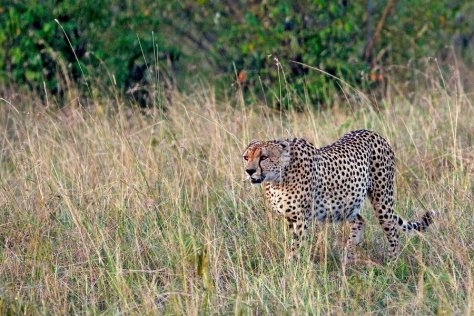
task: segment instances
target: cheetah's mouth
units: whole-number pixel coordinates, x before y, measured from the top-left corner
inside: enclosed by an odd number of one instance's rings
[[[255,179],[257,178],[250,178],[252,184],[258,184],[262,183],[265,178],[265,176],[262,176],[262,177]]]

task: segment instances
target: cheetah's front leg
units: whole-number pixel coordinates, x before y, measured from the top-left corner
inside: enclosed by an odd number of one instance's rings
[[[308,227],[308,222],[302,217],[298,217],[297,219],[287,218],[288,222],[288,228],[292,235],[291,248],[289,256],[289,259],[296,258],[299,256],[299,250],[303,239],[306,234]]]
[[[350,235],[346,245],[346,259],[348,263],[354,263],[357,259],[356,249],[356,245],[360,244],[363,240],[364,230],[365,226],[365,222],[361,215],[357,214],[355,218],[349,222],[350,228]]]

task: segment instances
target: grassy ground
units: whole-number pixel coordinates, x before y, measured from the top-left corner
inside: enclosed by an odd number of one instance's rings
[[[145,114],[118,105],[115,98],[98,100],[84,111],[72,103],[61,111],[45,109],[43,102],[30,95],[0,101],[0,154],[0,312],[15,314],[121,313],[144,314],[262,313],[363,314],[472,314],[474,309],[474,228],[473,215],[474,173],[474,109],[471,97],[463,92],[456,83],[447,82],[445,86],[437,84],[410,95],[394,91],[375,110],[363,96],[349,93],[350,107],[319,111],[279,113],[257,105],[237,106],[215,101],[211,89],[191,95],[175,94],[172,106],[164,116],[157,111]],[[377,131],[392,143],[397,157],[396,212],[408,218],[417,218],[428,208],[438,209],[440,216],[424,235],[402,236],[402,256],[394,263],[384,261],[386,243],[368,202],[363,210],[368,222],[364,244],[359,250],[364,260],[355,267],[343,266],[341,260],[347,228],[344,224],[314,227],[299,262],[285,261],[286,229],[284,223],[265,207],[261,189],[245,182],[240,155],[247,142],[254,138],[305,137],[319,147],[332,142],[348,131],[362,128]]]

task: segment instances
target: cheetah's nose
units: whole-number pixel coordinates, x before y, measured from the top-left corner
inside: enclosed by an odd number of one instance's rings
[[[256,172],[256,169],[246,169],[246,171],[249,175],[250,176]]]

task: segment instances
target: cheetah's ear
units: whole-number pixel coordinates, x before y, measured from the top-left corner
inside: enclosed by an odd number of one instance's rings
[[[281,149],[286,150],[288,150],[290,145],[290,143],[289,142],[285,140],[286,141],[279,141],[278,144],[279,145]]]
[[[291,143],[285,140],[286,141],[279,141],[278,144],[280,148],[280,152],[281,154],[280,159],[281,163],[281,167],[286,167],[289,163],[291,159],[290,144]]]
[[[290,147],[290,142],[286,140],[280,140],[282,141],[278,141],[278,143],[277,143],[280,149],[281,154],[286,156],[290,154],[290,150],[291,146]]]

